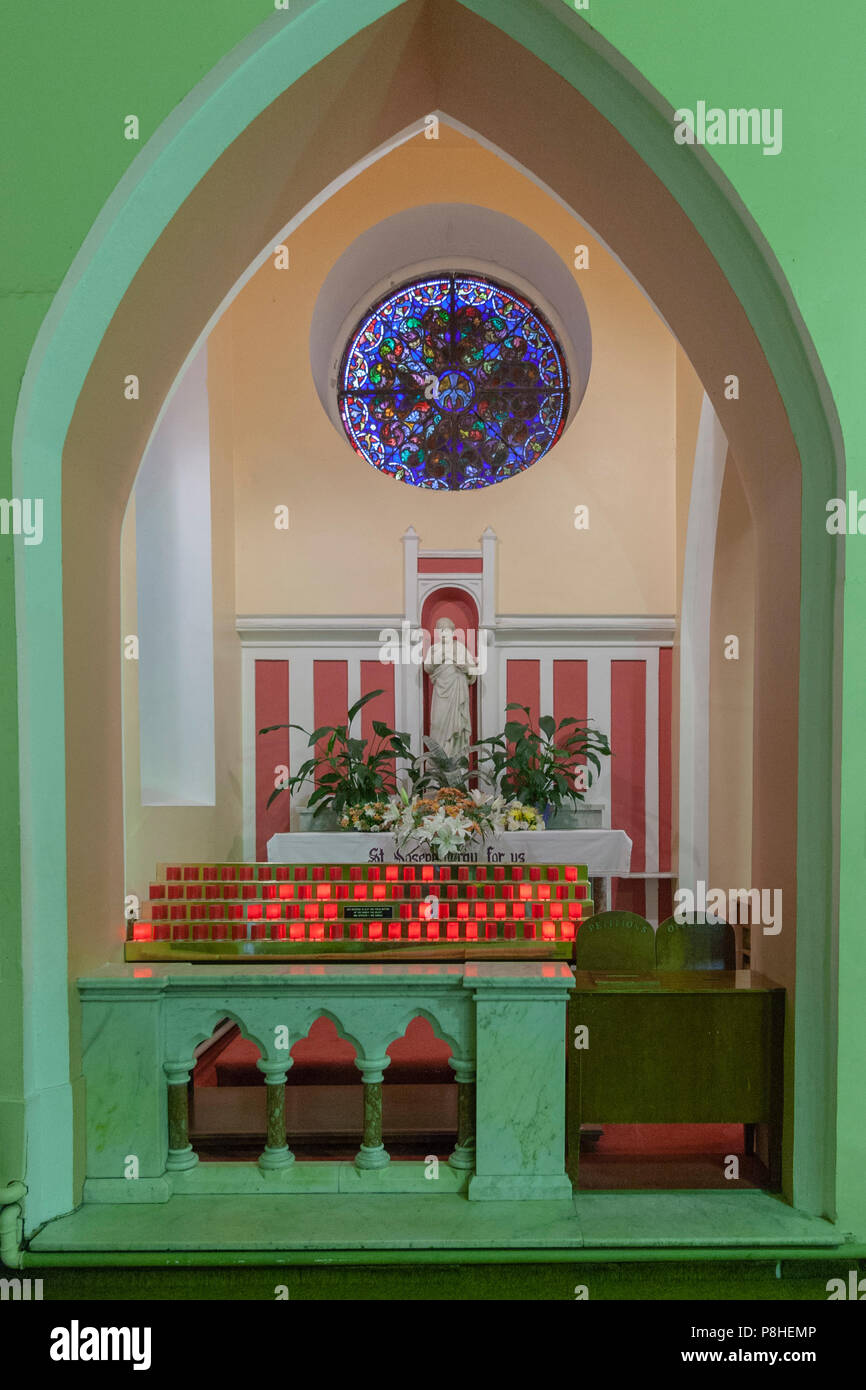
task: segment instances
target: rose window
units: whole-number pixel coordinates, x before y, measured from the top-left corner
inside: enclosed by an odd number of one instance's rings
[[[392,292],[366,315],[345,349],[339,377],[339,406],[343,426],[353,447],[378,470],[410,485],[447,490],[475,489],[501,482],[535,464],[558,440],[567,417],[569,397],[568,372],[562,347],[538,310],[514,291],[483,277],[452,273],[413,281]]]

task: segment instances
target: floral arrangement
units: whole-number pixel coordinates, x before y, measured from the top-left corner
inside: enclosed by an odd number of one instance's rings
[[[385,802],[379,801],[346,808],[340,823],[344,830],[367,831],[385,830],[394,833],[400,849],[411,840],[428,846],[434,857],[457,855],[474,840],[506,831],[521,830],[539,831],[545,829],[542,815],[533,808],[514,800],[507,802],[502,796],[490,797],[476,790],[469,792],[453,787],[443,787],[425,796],[409,797],[405,789]]]
[[[385,819],[389,806],[389,800],[380,800],[346,807],[339,821],[340,827],[343,831],[358,832],[373,832],[388,829],[388,824]]]

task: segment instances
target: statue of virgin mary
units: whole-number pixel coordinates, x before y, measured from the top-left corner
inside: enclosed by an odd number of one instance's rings
[[[424,670],[430,676],[432,687],[430,738],[453,757],[467,753],[471,740],[471,722],[469,688],[478,679],[478,669],[464,643],[455,637],[455,625],[451,619],[444,617],[437,621],[434,634],[434,641],[424,661]]]

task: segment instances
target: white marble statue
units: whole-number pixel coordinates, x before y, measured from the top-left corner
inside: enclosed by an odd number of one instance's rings
[[[453,757],[467,753],[471,740],[471,722],[469,688],[477,679],[479,671],[464,643],[455,636],[455,625],[450,618],[440,618],[436,624],[433,642],[424,663],[424,670],[431,677],[432,691],[430,726],[430,738]]]

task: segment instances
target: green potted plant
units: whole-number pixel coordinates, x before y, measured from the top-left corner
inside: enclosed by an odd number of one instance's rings
[[[374,740],[355,738],[350,730],[353,722],[364,705],[384,693],[379,689],[364,696],[348,710],[346,723],[338,726],[322,726],[310,732],[293,723],[272,725],[258,731],[261,736],[278,729],[295,729],[306,734],[310,749],[326,740],[323,749],[306,760],[292,777],[272,792],[267,803],[268,807],[284,791],[293,792],[308,783],[315,784],[306,806],[298,812],[301,830],[330,831],[338,829],[340,818],[347,807],[365,805],[395,792],[394,762],[396,758],[412,759],[407,735],[396,732],[382,721],[373,720]]]
[[[502,794],[536,808],[543,814],[548,829],[566,829],[600,825],[603,808],[582,806],[585,791],[574,786],[577,758],[584,758],[590,785],[593,779],[591,768],[601,772],[601,757],[612,756],[607,737],[570,715],[557,722],[550,714],[539,717],[537,727],[533,724],[530,709],[517,703],[509,703],[506,710],[521,710],[526,716],[526,721],[508,720],[502,734],[480,741],[487,747],[486,756]]]

